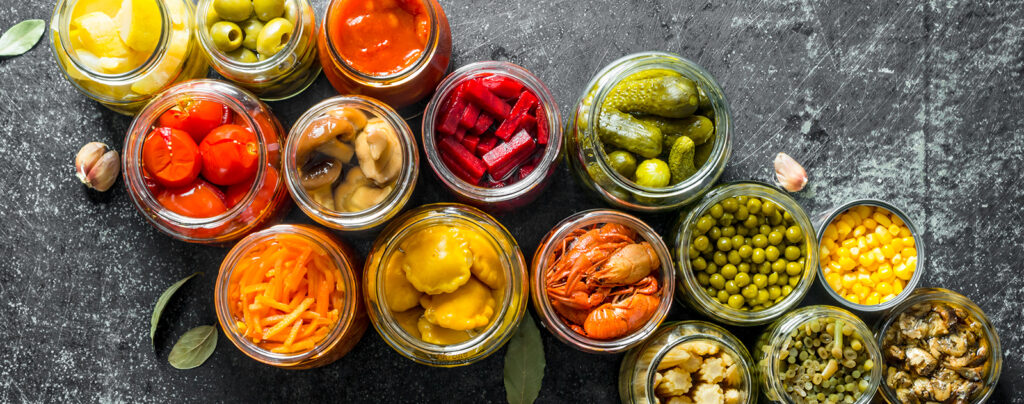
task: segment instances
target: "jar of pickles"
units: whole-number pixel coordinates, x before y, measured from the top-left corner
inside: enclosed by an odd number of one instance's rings
[[[579,350],[594,353],[619,353],[639,344],[655,332],[664,319],[672,305],[676,274],[669,250],[655,231],[637,218],[624,213],[610,210],[589,210],[569,216],[553,228],[540,243],[534,255],[531,270],[531,291],[533,304],[545,327],[563,342]]]
[[[132,122],[125,139],[122,162],[122,170],[128,192],[140,213],[159,230],[180,240],[196,243],[217,244],[232,241],[281,219],[289,197],[280,176],[282,127],[269,108],[251,93],[224,82],[204,79],[181,83],[158,95]]]
[[[756,375],[766,398],[772,403],[830,403],[863,404],[871,402],[882,380],[881,353],[868,328],[861,320],[848,311],[833,306],[806,306],[788,313],[767,328],[756,342],[753,357],[756,362]]]
[[[444,76],[451,58],[452,44],[450,27],[444,11],[437,0],[332,0],[328,6],[319,35],[319,57],[326,76],[338,93],[366,95],[381,100],[396,109],[404,118],[422,113],[422,105],[414,106],[431,93]]]
[[[317,59],[316,32],[316,22],[312,7],[306,0],[202,0],[198,3],[195,21],[199,42],[215,70],[225,78],[252,92],[264,100],[275,101],[289,98],[303,91],[314,81],[321,69]]]
[[[921,288],[914,291],[880,320],[875,337],[884,355],[883,380],[880,395],[890,404],[922,402],[955,403],[984,403],[992,396],[1003,367],[1003,354],[996,328],[978,306],[965,296],[949,290],[936,288]]]
[[[818,266],[817,255],[818,249],[809,218],[797,202],[784,192],[766,184],[754,182],[737,182],[717,186],[682,214],[672,233],[675,256],[678,260],[680,298],[705,315],[728,324],[746,326],[766,323],[795,307],[803,298],[812,284]]]
[[[233,247],[224,260],[218,274],[215,293],[216,311],[221,328],[232,343],[247,356],[265,364],[288,369],[305,369],[327,365],[342,357],[354,347],[369,326],[360,294],[358,270],[360,262],[353,250],[326,231],[304,225],[277,225],[246,237]]]
[[[601,70],[588,84],[566,122],[566,150],[574,171],[586,187],[614,206],[631,210],[650,212],[672,210],[697,199],[713,185],[722,174],[730,153],[731,117],[728,103],[721,88],[710,74],[696,63],[674,54],[661,52],[641,52],[618,59]]]
[[[388,225],[376,241],[365,266],[363,287],[370,317],[379,334],[397,352],[419,363],[441,367],[466,365],[480,360],[500,349],[515,331],[526,310],[526,266],[519,247],[510,233],[492,217],[472,207],[456,204],[434,204],[423,206],[406,213]]]
[[[338,96],[326,100],[310,108],[294,125],[285,146],[283,159],[285,180],[292,197],[304,212],[319,223],[335,229],[349,231],[369,229],[381,225],[393,217],[405,206],[412,194],[418,177],[419,155],[415,140],[409,127],[394,110],[377,100],[360,96]]]
[[[193,6],[191,2],[183,0],[136,0],[118,1],[96,0],[59,0],[55,8],[50,26],[53,50],[57,63],[64,75],[79,91],[114,111],[127,115],[134,115],[158,93],[177,82],[206,76],[208,64],[192,37]]]
[[[449,75],[439,86],[426,108],[422,122],[423,143],[428,162],[438,177],[459,200],[492,211],[509,211],[534,201],[549,183],[561,155],[562,132],[559,110],[548,88],[535,76],[524,68],[510,63],[489,61],[469,64]]]
[[[686,321],[665,324],[640,345],[627,352],[622,362],[619,373],[619,395],[623,404],[636,403],[641,404],[665,402],[703,403],[707,402],[729,404],[756,403],[758,399],[758,382],[754,379],[755,368],[754,363],[744,345],[728,331],[711,323],[700,321]]]

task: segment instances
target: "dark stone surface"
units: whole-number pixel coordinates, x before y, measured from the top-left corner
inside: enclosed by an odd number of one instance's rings
[[[795,196],[810,213],[820,212],[851,198],[875,197],[903,206],[925,233],[929,261],[922,285],[949,287],[975,300],[994,321],[1003,342],[1006,369],[991,403],[1024,402],[1016,387],[1024,381],[1024,286],[1018,266],[1022,259],[1022,145],[1024,141],[1024,11],[1021,2],[928,1],[824,2],[769,0],[750,2],[506,0],[490,3],[444,0],[455,40],[454,67],[485,59],[508,60],[526,67],[547,82],[565,114],[596,70],[622,55],[643,50],[671,50],[699,62],[717,77],[733,106],[736,136],[725,179],[772,179],[772,156],[783,150],[805,164],[811,177],[809,188]],[[263,366],[247,358],[222,337],[217,351],[205,365],[192,371],[176,371],[165,362],[170,346],[187,328],[216,323],[212,302],[214,277],[227,249],[188,245],[160,234],[135,211],[120,182],[107,196],[87,192],[73,176],[73,157],[83,143],[100,140],[119,148],[130,118],[112,113],[78,93],[60,76],[46,39],[24,56],[0,60],[0,142],[6,157],[0,160],[0,178],[8,185],[0,204],[0,338],[6,346],[0,358],[0,401],[380,401],[385,402],[504,401],[501,352],[477,364],[455,369],[429,369],[398,356],[372,331],[343,359],[322,369],[294,372]],[[547,362],[541,402],[616,402],[619,356],[597,356],[574,351],[543,332]],[[500,217],[524,247],[527,258],[548,228],[574,211],[603,206],[581,190],[563,165],[542,200],[519,212]],[[172,300],[158,333],[155,353],[146,340],[152,303],[169,284],[197,270],[206,274],[185,286]],[[322,77],[300,97],[271,105],[287,128],[308,106],[336,93]],[[28,18],[49,19],[53,1],[3,1],[0,5],[0,28]],[[426,167],[412,205],[451,199]],[[804,303],[829,303],[818,285]],[[675,306],[671,319],[695,318],[687,307]],[[292,210],[286,222],[311,223],[299,210]],[[371,238],[348,238],[365,255]],[[748,341],[759,331],[731,328]],[[667,217],[646,217],[662,231]],[[319,13],[327,1],[314,2]]]

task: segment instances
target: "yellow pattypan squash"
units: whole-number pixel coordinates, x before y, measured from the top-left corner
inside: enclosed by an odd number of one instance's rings
[[[401,245],[401,250],[405,252],[405,262],[403,266],[407,280],[419,291],[430,294],[437,294],[453,292],[468,281],[470,277],[470,268],[473,260],[472,254],[465,240],[453,226],[431,226],[409,236]]]
[[[492,290],[476,279],[470,279],[467,283],[453,292],[432,296],[420,300],[425,307],[424,318],[429,322],[451,330],[471,330],[487,325],[494,313],[495,300],[491,294]]]
[[[493,289],[500,289],[504,287],[504,274],[502,265],[494,246],[482,234],[475,230],[463,229],[461,232],[462,236],[466,239],[473,254],[473,260],[471,271],[475,277]]]
[[[460,343],[471,339],[473,335],[467,331],[461,331],[451,330],[431,323],[424,318],[420,317],[417,324],[421,340],[430,343],[441,345],[448,345]]]
[[[407,280],[403,268],[405,261],[405,256],[401,251],[396,251],[391,257],[384,271],[384,293],[388,306],[392,311],[399,312],[405,311],[416,306],[422,293],[418,290]]]
[[[421,339],[421,335],[418,327],[418,323],[424,311],[421,308],[418,307],[401,312],[397,312],[393,313],[395,319],[401,328],[417,339]]]

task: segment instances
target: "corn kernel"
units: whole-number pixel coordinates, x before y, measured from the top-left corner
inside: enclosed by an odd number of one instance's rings
[[[876,284],[882,281],[881,276],[878,271],[874,271],[870,273],[870,275],[872,282]]]
[[[840,245],[847,248],[852,247],[856,245],[856,239],[847,239],[843,241],[842,241]]]
[[[887,230],[883,230],[882,232],[877,232],[879,240],[881,244],[888,244],[892,242],[893,238],[894,237],[890,234],[889,234]]]
[[[902,240],[903,244],[907,246],[915,246],[915,239],[912,237],[908,236],[904,236]]]
[[[848,249],[851,255],[851,257],[856,257],[860,255],[861,248],[855,246]]]
[[[866,218],[862,221],[862,225],[864,225],[867,229],[871,229],[877,226],[878,223],[873,219],[869,217],[870,218]]]
[[[904,264],[900,264],[894,267],[894,272],[897,278],[901,279],[906,281],[912,278],[913,272]]]
[[[892,294],[889,294],[882,296],[881,301],[883,303],[887,302],[895,297],[896,296]]]
[[[865,236],[861,236],[857,238],[857,246],[858,246],[860,250],[865,250],[869,247]]]
[[[897,295],[903,292],[904,286],[905,285],[903,281],[899,279],[895,279],[893,282],[893,293]]]
[[[837,239],[838,235],[838,233],[835,227],[830,225],[825,230],[823,234],[824,238],[827,239],[833,240]]]
[[[852,227],[849,223],[842,221],[835,226],[839,235],[839,237],[845,237],[852,231],[853,225]]]
[[[857,283],[852,286],[851,290],[859,296],[864,297],[868,296],[866,295],[871,291],[867,287],[861,284]]]
[[[882,281],[883,282],[878,282],[875,286],[875,291],[883,295],[888,295],[892,293],[893,289],[892,285],[890,283]]]
[[[879,240],[874,233],[869,233],[868,235],[864,237],[867,246],[870,247],[877,247],[879,244]]]
[[[865,234],[866,234],[867,230],[863,225],[858,225],[853,229],[853,234],[855,237],[859,237]]]
[[[893,238],[892,242],[889,244],[897,251],[901,250],[904,246],[903,238]]]
[[[869,295],[866,299],[864,303],[866,305],[875,305],[879,304],[881,296],[879,293],[875,292]]]
[[[826,276],[826,281],[830,287],[834,290],[839,290],[842,285],[842,280],[840,275],[836,273],[833,273]]]
[[[851,293],[844,297],[847,299],[847,300],[855,304],[859,304],[860,300],[859,299],[855,294]]]
[[[837,249],[836,256],[840,258],[845,257],[851,257],[851,253],[849,248],[847,247],[841,247]]]
[[[887,227],[893,223],[882,211],[877,211],[872,215],[872,219],[880,225]]]
[[[892,223],[898,226],[902,226],[905,224],[903,220],[898,216],[896,214],[892,214],[891,213],[890,218],[892,221]]]
[[[834,240],[830,239],[826,239],[823,245],[827,246],[831,251],[835,251],[839,248],[839,244]]]
[[[871,282],[870,274],[866,271],[859,271],[857,274],[857,279],[858,283],[862,284],[863,286],[868,287],[872,285],[872,280]]]
[[[870,254],[861,254],[858,258],[858,262],[862,265],[860,266],[868,267],[875,263],[874,255]]]
[[[849,290],[857,283],[857,275],[850,273],[848,273],[841,276],[841,284],[842,288]]]
[[[885,259],[890,259],[894,256],[896,255],[896,250],[892,245],[888,244],[887,244],[880,247],[880,251],[882,255]]]
[[[863,220],[863,219],[871,216],[872,212],[872,207],[865,205],[859,205],[854,208],[854,210],[859,217]]]
[[[844,271],[838,261],[830,261],[827,265],[832,271],[836,273],[840,273]]]
[[[903,257],[899,254],[897,254],[892,258],[890,259],[890,263],[894,265],[894,266],[898,264],[902,264],[904,261]]]
[[[842,215],[840,219],[841,222],[847,224],[851,229],[856,226],[859,220],[855,213],[849,212]]]
[[[906,247],[901,250],[900,255],[906,258],[912,257],[916,257],[917,253],[916,249],[911,247]]]
[[[870,290],[866,289],[861,292],[862,293],[857,293],[857,294],[859,298],[862,302],[866,300],[870,293]]]
[[[912,273],[916,270],[916,267],[917,257],[909,257],[908,259],[907,257],[905,264],[908,270]]]
[[[890,264],[886,263],[881,263],[876,271],[876,272],[881,280],[885,281],[889,281],[895,276],[892,268]]]
[[[825,261],[824,260],[828,259],[829,256],[831,252],[827,246],[822,245],[819,250],[819,260]]]
[[[900,227],[894,224],[889,226],[888,230],[890,234],[894,236],[898,236],[900,233]]]

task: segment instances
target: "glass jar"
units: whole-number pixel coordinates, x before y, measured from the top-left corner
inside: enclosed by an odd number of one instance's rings
[[[230,57],[215,46],[209,28],[213,23],[208,18],[216,15],[212,10],[213,0],[199,0],[194,26],[199,27],[197,34],[198,41],[216,71],[226,79],[250,91],[266,101],[277,101],[290,98],[300,93],[312,84],[321,71],[321,67],[317,60],[316,31],[316,22],[312,6],[305,0],[285,0],[286,5],[284,18],[288,19],[294,27],[288,41],[279,52],[253,63],[245,63]]]
[[[140,213],[159,230],[182,241],[207,244],[220,244],[238,239],[248,233],[280,220],[285,213],[288,200],[286,188],[280,178],[280,161],[281,139],[285,133],[279,122],[270,109],[251,93],[222,81],[203,79],[185,82],[170,88],[153,99],[132,122],[126,136],[122,157],[122,170],[129,195]],[[192,218],[173,212],[161,205],[148,187],[150,181],[144,171],[141,155],[144,142],[152,127],[164,112],[184,100],[204,100],[216,102],[229,107],[240,120],[239,124],[251,128],[259,144],[259,164],[252,187],[241,201],[221,215],[207,218]]]
[[[133,69],[121,73],[111,74],[101,71],[101,59],[91,54],[81,53],[75,49],[71,33],[72,15],[77,4],[85,0],[58,0],[52,18],[50,28],[54,56],[63,74],[79,91],[110,109],[121,114],[134,115],[158,93],[177,82],[206,76],[208,69],[207,61],[193,40],[192,29],[193,7],[191,2],[182,0],[157,0],[160,16],[160,37],[152,54]]]
[[[360,293],[358,272],[360,263],[355,251],[327,231],[304,225],[277,225],[250,235],[235,245],[222,262],[216,282],[215,302],[218,321],[224,333],[233,344],[247,356],[262,363],[285,369],[305,369],[323,366],[334,362],[350,351],[361,338],[368,326],[368,322]],[[235,324],[240,320],[231,313],[228,290],[235,268],[251,249],[263,242],[278,235],[290,235],[303,239],[326,254],[328,259],[337,269],[337,284],[343,287],[344,292],[337,322],[332,327],[331,331],[308,351],[293,353],[276,353],[259,346],[244,335]]]
[[[635,211],[654,212],[673,210],[693,201],[714,185],[721,175],[731,152],[731,115],[728,103],[722,90],[710,73],[695,63],[678,55],[662,52],[643,52],[625,56],[607,65],[592,78],[566,121],[565,137],[567,156],[574,171],[584,186],[599,195],[602,199],[616,207]],[[669,69],[695,81],[702,95],[710,104],[714,134],[708,142],[696,147],[697,161],[706,159],[694,175],[676,184],[661,188],[641,186],[612,169],[608,161],[608,157],[596,130],[604,101],[614,86],[630,75],[654,69]]]
[[[528,204],[537,198],[550,182],[552,175],[557,167],[562,145],[561,119],[558,107],[548,88],[535,76],[527,70],[513,63],[493,61],[484,61],[469,64],[457,70],[445,78],[426,107],[422,121],[422,132],[424,147],[428,162],[437,176],[460,201],[496,212],[506,212]],[[523,84],[525,88],[536,95],[539,103],[544,109],[549,139],[538,164],[531,172],[519,181],[501,187],[489,188],[475,185],[461,179],[452,172],[441,158],[437,143],[440,140],[436,132],[436,121],[445,101],[459,85],[468,80],[487,75],[510,77]]]
[[[752,326],[766,323],[797,306],[806,294],[814,280],[818,265],[817,256],[818,252],[817,241],[811,234],[812,225],[803,208],[788,194],[767,184],[756,182],[736,182],[719,185],[713,188],[700,200],[683,211],[671,234],[673,238],[673,254],[678,260],[679,297],[698,311],[718,321],[728,324],[742,326]],[[789,284],[791,292],[781,300],[764,309],[755,311],[735,309],[711,296],[699,280],[690,257],[697,221],[715,205],[726,199],[741,196],[756,197],[772,202],[791,215],[795,223],[804,232],[802,251],[805,255],[803,269],[796,285]]]
[[[882,208],[899,217],[911,232],[911,237],[915,240],[914,247],[917,251],[916,266],[913,274],[901,291],[893,298],[883,303],[872,305],[855,303],[847,299],[830,286],[826,279],[823,265],[819,265],[817,272],[820,281],[829,295],[843,306],[856,312],[881,312],[889,309],[897,305],[909,296],[917,286],[923,276],[925,260],[925,240],[912,221],[904,212],[887,202],[874,199],[858,199],[838,206],[818,216],[815,221],[817,228],[816,234],[820,247],[824,249],[823,243],[825,230],[835,219],[851,208],[859,206],[865,206]]]
[[[633,216],[619,211],[594,209],[585,211],[569,216],[554,227],[540,242],[533,258],[530,276],[532,300],[535,309],[542,319],[544,326],[562,342],[582,351],[593,353],[616,353],[625,351],[641,343],[654,333],[666,316],[671,307],[675,288],[676,271],[669,251],[659,235],[650,226]],[[645,324],[629,334],[615,339],[601,340],[588,337],[576,331],[561,318],[549,299],[546,287],[545,273],[552,264],[554,251],[560,246],[566,238],[583,228],[602,224],[619,224],[637,232],[637,239],[650,243],[659,258],[660,264],[658,271],[657,280],[662,289],[657,308]]]
[[[882,379],[882,354],[869,329],[858,317],[843,309],[831,306],[818,305],[803,307],[788,313],[769,326],[760,336],[755,344],[753,358],[756,362],[755,373],[765,397],[770,403],[794,403],[807,402],[796,400],[791,396],[782,380],[780,364],[785,343],[790,334],[808,322],[814,320],[840,320],[854,328],[853,332],[860,336],[869,359],[874,364],[869,370],[867,385],[854,403],[865,404],[870,402],[878,389]]]
[[[740,382],[737,388],[741,393],[741,402],[748,404],[756,403],[758,399],[758,384],[754,377],[755,370],[753,360],[745,347],[733,334],[721,327],[711,323],[701,321],[667,322],[640,345],[627,352],[620,366],[618,388],[621,402],[625,404],[633,403],[644,404],[659,402],[654,390],[655,380],[659,365],[671,350],[683,344],[697,341],[710,343],[718,347],[719,351],[731,356],[739,367]],[[693,388],[698,383],[694,379]]]
[[[988,346],[987,374],[980,381],[981,385],[980,390],[975,391],[965,402],[974,403],[984,403],[990,398],[1000,377],[1003,366],[1003,353],[1001,347],[1000,340],[995,327],[981,309],[973,302],[965,296],[950,290],[938,288],[920,288],[914,290],[905,300],[893,308],[881,319],[876,327],[875,339],[886,354],[884,363],[886,368],[883,372],[888,377],[891,364],[885,337],[890,328],[900,319],[901,315],[913,310],[920,305],[944,304],[966,311],[972,320],[976,320],[979,328]],[[898,398],[896,391],[883,381],[880,390],[880,395],[887,403],[896,404],[903,402]]]
[[[404,214],[388,225],[375,242],[365,266],[363,288],[370,318],[374,326],[385,342],[402,355],[419,363],[439,367],[453,367],[474,363],[499,350],[513,334],[525,313],[527,294],[526,264],[519,247],[512,235],[494,218],[475,208],[461,204],[442,203],[421,206]],[[437,225],[449,225],[469,229],[478,233],[495,248],[504,273],[505,285],[497,296],[495,310],[485,330],[466,341],[448,345],[428,343],[405,331],[396,319],[385,298],[385,267],[392,255],[399,251],[400,246],[407,237],[419,231]]]
[[[386,222],[400,212],[413,194],[418,176],[419,154],[415,139],[409,127],[394,110],[377,100],[360,96],[337,96],[323,101],[312,107],[300,117],[292,128],[284,150],[284,164],[285,180],[292,198],[305,213],[319,223],[330,228],[347,231],[364,230],[376,227]],[[384,200],[365,210],[354,212],[344,212],[333,209],[328,209],[314,199],[302,184],[297,152],[299,145],[305,138],[306,133],[318,120],[328,116],[329,112],[338,108],[352,108],[371,116],[380,118],[393,129],[398,136],[401,147],[402,169],[393,183],[394,188]]]
[[[422,4],[426,7],[429,27],[429,35],[424,49],[415,63],[396,73],[383,76],[378,76],[364,73],[349,65],[339,52],[336,34],[337,27],[344,23],[340,10],[343,4],[351,0],[331,0],[319,34],[318,46],[320,59],[325,74],[335,89],[342,94],[356,94],[369,96],[381,100],[396,109],[404,117],[419,115],[423,108],[414,105],[430,94],[441,80],[448,68],[451,57],[452,47],[451,30],[445,13],[437,0],[422,0]]]

